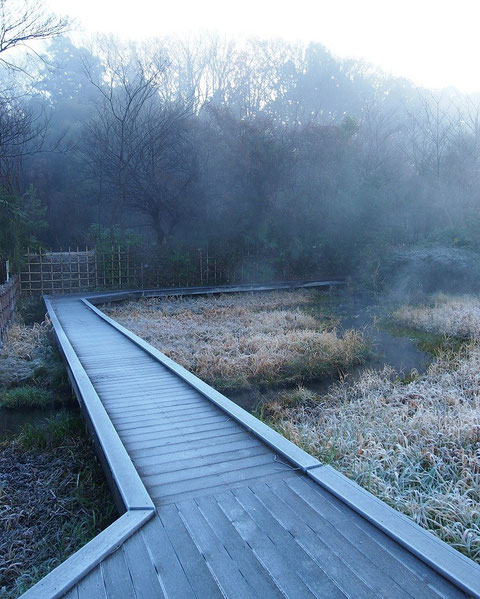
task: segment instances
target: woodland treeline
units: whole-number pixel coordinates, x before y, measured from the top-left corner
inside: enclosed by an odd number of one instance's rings
[[[346,274],[390,248],[428,244],[477,248],[479,236],[480,97],[462,95],[454,90],[435,92],[417,88],[407,80],[390,77],[359,61],[337,59],[319,44],[300,45],[279,41],[252,40],[239,42],[211,34],[183,40],[168,38],[145,43],[125,43],[106,37],[78,43],[64,36],[47,41],[41,57],[21,71],[3,60],[1,68],[0,157],[1,214],[0,255],[14,259],[26,245],[49,247],[118,243],[142,246],[153,261],[156,255],[186,256],[199,247],[217,256],[249,253],[270,261],[272,265],[297,264],[302,272],[321,263],[329,273]]]

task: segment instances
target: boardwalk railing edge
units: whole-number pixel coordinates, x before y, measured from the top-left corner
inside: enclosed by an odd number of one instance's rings
[[[330,492],[343,502],[443,576],[474,597],[480,598],[480,566],[406,516],[388,505],[330,466],[324,465],[315,458],[289,441],[236,404],[139,337],[108,316],[86,299],[82,297],[82,302],[104,320],[176,374],[272,448],[292,462],[318,484]],[[111,301],[111,297],[105,296],[101,303]]]
[[[464,591],[476,598],[480,598],[480,567],[472,560],[417,524],[411,519],[388,505],[330,466],[325,465],[306,473],[309,477],[365,518],[416,556]]]
[[[108,527],[53,570],[22,595],[20,599],[60,599],[75,585],[81,581],[84,577],[107,557],[119,548],[123,543],[152,517],[155,511],[151,509],[128,510]]]
[[[330,280],[305,280],[287,281],[274,283],[256,284],[223,285],[209,286],[174,287],[151,289],[123,290],[104,292],[93,292],[80,294],[84,297],[88,298],[93,304],[114,301],[122,301],[130,299],[149,297],[199,295],[206,295],[223,293],[256,292],[282,290],[292,290],[300,288],[308,289],[324,287],[332,287],[345,285],[345,279],[334,279]]]
[[[206,383],[133,333],[105,314],[83,297],[82,302],[101,318],[170,370],[235,420],[277,452],[284,456],[304,472],[322,465],[318,460],[297,446],[252,415]]]
[[[44,299],[58,345],[64,358],[71,383],[93,436],[107,476],[117,489],[112,489],[126,511],[114,522],[23,594],[21,599],[58,599],[122,544],[129,537],[154,515],[155,507],[138,474],[89,378],[68,339],[49,299]]]

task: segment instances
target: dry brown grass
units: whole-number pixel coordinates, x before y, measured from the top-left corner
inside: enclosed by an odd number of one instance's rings
[[[15,323],[8,329],[5,337],[3,346],[0,351],[0,356],[5,357],[29,359],[33,359],[35,352],[41,347],[44,342],[45,336],[51,329],[50,321],[46,320],[40,324],[36,324],[29,326]]]
[[[247,387],[253,384],[285,383],[316,378],[359,362],[365,356],[365,346],[361,333],[349,330],[341,337],[333,330],[326,330],[324,324],[298,307],[312,304],[316,296],[310,292],[279,293],[249,295],[243,294],[192,299],[166,298],[130,302],[109,309],[111,316],[204,380],[219,388]]]
[[[367,371],[351,386],[340,384],[335,386],[325,395],[321,396],[304,389],[278,395],[263,407],[263,414],[277,429],[323,461],[329,463],[382,499],[475,560],[480,562],[480,349],[479,343],[473,343],[455,356],[445,354],[432,364],[426,374],[407,384],[402,384],[390,368],[380,372]]]
[[[432,333],[461,338],[480,338],[480,299],[473,296],[452,296],[436,294],[429,304],[417,306],[405,306],[395,311],[392,315],[393,322],[400,326],[422,330]]]

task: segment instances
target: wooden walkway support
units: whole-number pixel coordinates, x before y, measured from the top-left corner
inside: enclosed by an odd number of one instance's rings
[[[45,301],[78,398],[122,514],[117,521],[22,596],[27,599],[140,599],[278,598],[425,599],[480,597],[480,567],[329,467],[322,464],[104,314],[93,303],[118,300],[123,294],[84,297],[55,297]]]

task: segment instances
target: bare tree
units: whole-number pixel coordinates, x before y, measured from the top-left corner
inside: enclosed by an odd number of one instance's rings
[[[27,93],[18,82],[18,70],[25,70],[4,57],[14,48],[27,46],[29,42],[46,39],[62,34],[68,29],[69,21],[64,17],[58,17],[48,11],[41,0],[0,0],[0,64],[4,67],[1,73],[2,79],[2,89],[0,89],[0,187],[7,193],[20,195],[22,191],[22,180],[23,163],[26,156],[42,151],[48,125],[48,120],[41,110],[34,110],[28,100]]]
[[[195,178],[195,158],[189,139],[188,123],[192,106],[179,102],[165,103],[160,94],[165,65],[161,59],[142,55],[138,48],[126,48],[114,43],[110,39],[104,59],[105,72],[100,81],[96,81],[86,69],[91,82],[98,90],[101,98],[97,106],[97,116],[87,125],[82,153],[93,179],[100,182],[109,194],[112,207],[110,221],[112,226],[118,223],[127,207],[133,208],[148,217],[160,243],[164,243],[188,211],[189,189]]]
[[[436,179],[440,179],[445,158],[453,138],[457,134],[459,121],[455,113],[452,101],[445,93],[418,92],[418,104],[412,109],[407,108],[407,114],[410,122],[408,127],[410,139],[408,153],[416,170],[423,174],[432,174]]]
[[[42,0],[0,0],[0,61],[6,66],[16,68],[12,63],[6,60],[3,54],[16,47],[27,46],[30,41],[43,40],[65,33],[69,27],[69,18],[55,15],[46,9]]]

